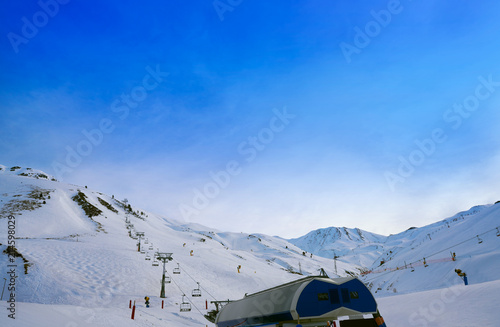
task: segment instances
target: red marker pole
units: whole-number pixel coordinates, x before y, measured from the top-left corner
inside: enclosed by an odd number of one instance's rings
[[[134,304],[132,308],[132,312],[131,319],[134,320],[135,314],[135,302],[134,300]]]
[[[206,310],[208,310],[208,301],[206,299]]]
[[[162,310],[164,307],[164,300],[162,300]]]
[[[129,309],[131,309],[132,305],[132,300],[130,300],[129,305]]]

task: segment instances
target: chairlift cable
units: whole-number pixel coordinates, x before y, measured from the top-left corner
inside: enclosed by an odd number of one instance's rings
[[[443,250],[441,250],[435,253],[425,257],[428,258],[441,253],[445,251],[447,251],[457,246],[465,243],[472,240],[477,238],[478,236],[486,234],[492,231],[496,230],[497,227],[496,227],[487,231],[472,237],[464,241],[458,243]],[[417,261],[418,262],[421,260]]]
[[[449,250],[455,247],[463,244],[472,240],[477,239],[477,237],[488,233],[494,231],[496,231],[500,226],[499,227],[495,227],[487,231],[483,232],[463,241],[453,245],[447,248],[434,253],[428,256],[425,256],[425,258],[429,258],[441,253]],[[382,274],[376,276],[371,279],[366,279],[366,282],[368,282],[376,279],[382,276],[384,276],[390,273],[392,273],[399,270],[390,270]],[[422,261],[422,259],[416,261],[408,263],[408,265],[410,265],[418,263]]]
[[[173,278],[171,278],[171,280],[177,287],[181,292],[183,295],[183,301],[185,296],[185,298],[187,298],[191,305],[204,317],[204,315],[197,306],[193,303],[189,297],[184,294],[186,294]]]
[[[179,268],[196,283],[197,283],[199,282],[195,280],[185,269],[186,268]],[[199,284],[198,284],[199,288],[203,290],[205,292],[211,297],[215,300],[218,300],[204,288]],[[175,259],[173,260],[177,263],[178,263]]]

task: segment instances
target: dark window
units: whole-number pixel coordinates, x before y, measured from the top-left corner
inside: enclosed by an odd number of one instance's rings
[[[329,298],[328,293],[318,293],[318,300],[321,301],[325,301],[329,300]]]
[[[341,291],[342,299],[343,303],[350,303],[350,299],[349,292],[347,288],[342,288]]]
[[[359,295],[358,292],[354,291],[350,292],[350,295],[351,299],[359,299]]]
[[[348,320],[340,321],[340,327],[376,327],[377,325],[374,319],[365,319],[363,320]]]
[[[340,299],[338,291],[338,289],[330,289],[329,292],[330,298],[330,302],[333,304],[340,304]]]

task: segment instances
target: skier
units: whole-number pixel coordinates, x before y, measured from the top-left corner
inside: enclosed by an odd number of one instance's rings
[[[468,281],[467,274],[460,269],[455,269],[455,271],[457,274],[457,275],[463,279],[464,283],[467,287],[468,283]]]
[[[145,304],[148,309],[149,307],[149,303],[150,305],[149,300],[150,299],[147,295],[144,299],[145,299]]]

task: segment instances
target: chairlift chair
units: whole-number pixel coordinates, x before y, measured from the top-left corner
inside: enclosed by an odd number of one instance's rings
[[[151,260],[151,258],[149,254],[147,254],[145,258],[145,260]]]
[[[479,236],[478,234],[477,236],[478,240],[478,244],[484,243],[483,242],[483,241]]]
[[[183,295],[183,299],[181,304],[180,305],[180,312],[190,312],[191,310],[191,304],[189,302],[185,301],[185,295]]]
[[[141,249],[140,253],[143,254],[145,254],[145,252],[144,248],[141,248]]]
[[[179,265],[180,264],[176,264],[179,266],[173,269],[173,274],[180,274],[181,272]]]
[[[153,250],[154,249],[152,244],[151,246],[150,244],[149,249],[149,250]]]
[[[165,276],[165,283],[171,283],[171,277],[169,276]]]
[[[148,244],[149,243],[147,237],[144,242],[146,244]]]
[[[159,262],[155,260],[152,262],[152,266],[159,266]]]
[[[198,286],[197,288],[192,291],[192,297],[201,297],[201,291],[199,286],[199,282],[197,282]]]
[[[499,237],[500,237],[500,231],[498,227],[495,229],[497,229],[497,233],[496,236]]]

